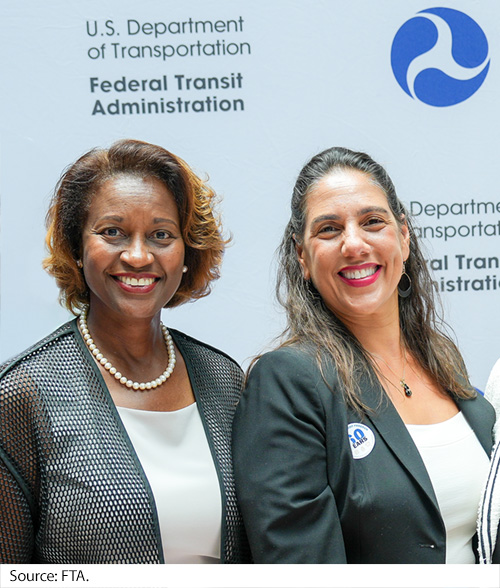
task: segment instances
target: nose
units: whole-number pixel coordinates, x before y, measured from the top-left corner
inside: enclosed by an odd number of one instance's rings
[[[369,252],[369,245],[365,239],[365,235],[362,228],[358,226],[346,227],[343,233],[341,248],[342,255],[347,258],[361,258]]]
[[[125,263],[135,268],[141,268],[149,265],[154,261],[154,257],[149,248],[147,243],[144,238],[138,235],[131,239],[124,250],[121,252],[120,259]]]

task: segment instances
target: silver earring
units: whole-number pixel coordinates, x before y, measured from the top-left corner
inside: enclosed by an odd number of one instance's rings
[[[83,264],[81,260],[77,260],[76,263],[79,268],[83,268]]]
[[[405,267],[405,262],[403,262],[403,268],[401,277],[398,286],[398,293],[401,298],[407,298],[410,296],[412,288],[412,284],[410,276],[407,273]]]
[[[186,273],[188,271],[188,267],[185,265],[184,264],[182,271],[184,273]]]

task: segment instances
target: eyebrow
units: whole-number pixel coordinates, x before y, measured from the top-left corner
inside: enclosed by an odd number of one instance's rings
[[[153,223],[156,224],[168,223],[172,224],[177,227],[178,225],[178,223],[171,219],[159,217],[155,217],[153,220]]]
[[[373,206],[369,206],[362,209],[358,211],[357,216],[361,216],[373,212],[378,212],[382,214],[389,214],[388,210],[382,207]],[[321,215],[317,217],[313,220],[311,224],[314,225],[324,221],[333,220],[340,220],[341,217],[339,215],[331,214],[327,214],[325,215]]]
[[[108,221],[122,222],[124,218],[117,215],[107,215],[97,219],[97,222]]]
[[[107,215],[97,219],[97,222],[110,221],[120,223],[124,221],[124,218],[118,215]],[[157,224],[168,223],[173,225],[177,227],[178,225],[174,220],[166,218],[160,217],[155,217],[153,220],[153,224]]]

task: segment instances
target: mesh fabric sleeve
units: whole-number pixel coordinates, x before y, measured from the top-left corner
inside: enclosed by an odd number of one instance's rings
[[[33,557],[36,520],[36,498],[39,482],[37,459],[36,436],[32,423],[34,415],[43,423],[34,387],[30,377],[19,368],[10,371],[1,378],[0,383],[0,563],[30,563]]]

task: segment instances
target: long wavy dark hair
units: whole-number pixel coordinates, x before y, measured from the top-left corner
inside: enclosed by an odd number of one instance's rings
[[[339,147],[332,147],[314,156],[302,169],[294,187],[291,204],[291,216],[278,251],[278,261],[277,298],[287,312],[287,326],[281,336],[281,346],[301,343],[314,350],[320,368],[323,374],[325,358],[329,357],[335,364],[347,403],[358,412],[366,412],[359,384],[361,373],[367,374],[372,378],[376,367],[372,359],[352,333],[335,314],[328,309],[311,281],[305,280],[298,259],[295,240],[300,242],[304,235],[307,201],[310,191],[327,175],[338,169],[352,169],[364,173],[385,193],[391,210],[399,225],[406,221],[410,237],[410,254],[406,264],[406,272],[411,280],[411,294],[406,298],[399,297],[399,317],[402,343],[424,370],[430,374],[441,387],[455,397],[468,398],[475,396],[475,392],[469,382],[464,363],[458,348],[446,332],[446,326],[436,311],[437,294],[409,215],[396,193],[392,180],[383,167],[366,154]]]

